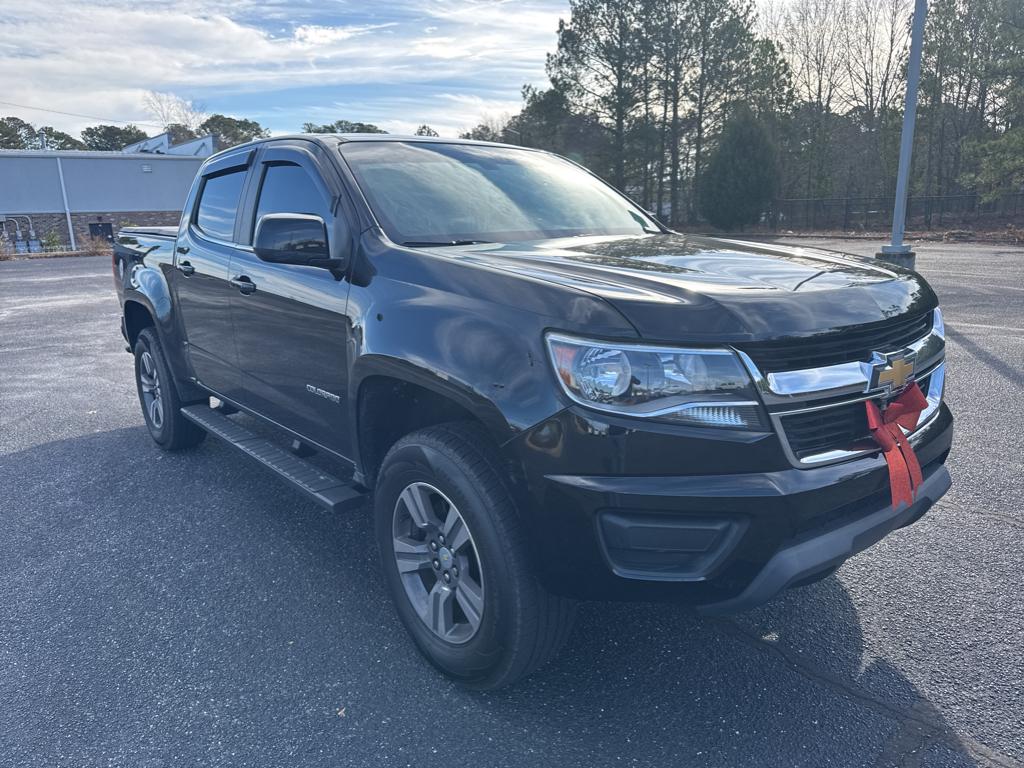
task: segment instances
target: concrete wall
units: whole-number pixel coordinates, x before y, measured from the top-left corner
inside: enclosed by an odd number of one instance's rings
[[[64,212],[57,167],[58,156],[62,164],[69,206],[72,212],[105,211],[127,212],[180,209],[203,158],[160,155],[125,155],[118,153],[77,152],[0,152],[0,213]]]
[[[53,158],[33,158],[0,154],[0,213],[60,212],[64,211],[56,162]]]
[[[97,211],[115,211],[120,212],[166,210],[181,210],[194,177],[202,162],[199,158],[169,159],[143,155],[99,158],[62,158],[62,162],[69,206],[72,212]]]
[[[64,243],[70,242],[57,164],[58,156],[62,165],[68,204],[76,237],[80,244],[88,235],[88,222],[104,221],[114,223],[114,229],[126,225],[176,225],[193,179],[204,158],[165,155],[59,151],[0,151],[0,214],[25,214],[31,216],[38,236],[42,238],[52,232]]]

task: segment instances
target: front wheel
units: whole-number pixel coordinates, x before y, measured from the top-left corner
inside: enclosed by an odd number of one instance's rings
[[[155,329],[148,327],[140,332],[134,348],[137,391],[148,431],[153,439],[161,448],[171,451],[192,447],[200,443],[206,437],[206,432],[183,416],[180,411],[182,405]]]
[[[531,673],[559,652],[570,631],[574,616],[574,603],[548,593],[536,578],[527,550],[526,534],[514,499],[503,479],[501,465],[482,430],[470,424],[453,423],[420,430],[399,440],[385,458],[380,471],[375,499],[376,531],[387,582],[400,617],[424,656],[449,676],[475,689],[492,689],[507,685]]]

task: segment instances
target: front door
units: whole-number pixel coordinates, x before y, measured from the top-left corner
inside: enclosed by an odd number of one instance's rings
[[[235,289],[229,284],[229,265],[236,248],[233,244],[237,215],[247,176],[248,153],[235,159],[235,165],[231,165],[230,157],[212,167],[201,180],[188,223],[179,234],[174,255],[173,288],[187,344],[188,357],[195,377],[204,386],[226,396],[232,396],[238,388],[239,379],[229,304]]]
[[[344,455],[348,453],[346,340],[347,336],[346,304],[349,284],[321,268],[263,262],[249,249],[237,252],[230,267],[237,289],[232,295],[232,315],[242,386],[239,402],[298,434]],[[254,235],[261,217],[270,213],[290,213],[320,216],[327,224],[327,232],[334,232],[330,192],[306,152],[278,147],[265,151],[257,169],[259,184],[251,224]]]

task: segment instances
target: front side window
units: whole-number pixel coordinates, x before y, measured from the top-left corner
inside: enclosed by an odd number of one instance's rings
[[[238,208],[243,186],[246,176],[246,171],[242,169],[218,175],[207,177],[204,182],[196,217],[196,224],[202,232],[212,237],[227,241],[232,241]]]
[[[293,213],[315,215],[327,220],[329,211],[328,203],[308,173],[300,166],[290,163],[279,163],[266,166],[260,190],[254,227],[266,213]]]
[[[390,142],[349,142],[340,149],[382,227],[392,241],[409,245],[469,241],[503,242],[589,235],[637,235],[661,231],[645,213],[602,182],[568,161],[545,153],[521,149],[461,144]]]

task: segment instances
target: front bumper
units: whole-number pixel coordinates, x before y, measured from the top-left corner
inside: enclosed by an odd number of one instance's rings
[[[519,446],[531,496],[527,505],[539,565],[549,590],[579,599],[648,600],[688,603],[707,613],[734,613],[764,603],[783,590],[828,575],[846,559],[868,547],[893,530],[916,521],[950,488],[949,472],[943,467],[952,442],[952,416],[944,404],[937,415],[915,435],[915,449],[926,477],[915,504],[892,509],[886,464],[879,453],[814,468],[797,468],[777,459],[782,453],[774,436],[759,438],[739,435],[724,442],[694,430],[636,430],[598,423],[571,409],[526,434]],[[639,455],[660,474],[634,475],[633,463]],[[564,471],[595,465],[619,470],[602,474]],[[668,474],[675,467],[694,472]]]
[[[926,479],[918,491],[916,501],[911,505],[902,505],[898,510],[888,505],[840,527],[780,550],[765,565],[749,585],[737,596],[714,603],[702,604],[699,609],[702,614],[715,615],[738,613],[763,604],[790,586],[810,583],[832,572],[850,557],[866,549],[895,529],[912,524],[925,514],[950,488],[951,480],[948,470],[940,464]]]

